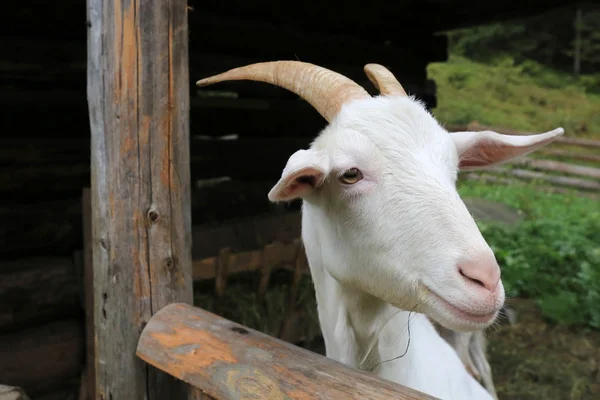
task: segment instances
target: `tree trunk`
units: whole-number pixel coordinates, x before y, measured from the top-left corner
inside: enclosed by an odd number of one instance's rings
[[[583,19],[582,12],[582,8],[577,8],[576,13],[574,26],[575,32],[574,61],[573,70],[574,76],[578,78],[580,74],[581,54],[581,35]]]

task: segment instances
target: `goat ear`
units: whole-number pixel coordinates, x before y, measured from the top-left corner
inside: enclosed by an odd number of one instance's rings
[[[268,195],[269,200],[273,202],[278,202],[289,201],[304,197],[310,193],[316,188],[321,186],[328,172],[328,165],[327,158],[314,150],[311,149],[307,150],[299,150],[290,157],[279,181],[271,190]]]
[[[459,157],[459,169],[464,170],[470,170],[497,164],[505,162],[530,153],[546,145],[564,133],[563,128],[558,128],[545,133],[529,135],[507,135],[491,131],[469,132],[450,132],[457,149]]]

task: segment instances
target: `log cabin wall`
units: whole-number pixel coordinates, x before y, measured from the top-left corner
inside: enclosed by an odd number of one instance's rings
[[[83,188],[90,186],[90,131],[86,93],[86,2],[67,0],[60,3],[38,0],[28,0],[4,4],[0,19],[0,133],[0,358],[0,384],[22,386],[32,399],[67,399],[76,393],[85,360],[84,315]],[[384,63],[396,74],[406,89],[434,108],[436,103],[435,86],[426,76],[426,65],[445,60],[448,53],[446,35],[434,33],[454,26],[510,15],[518,2],[508,1],[498,4],[495,13],[470,7],[459,9],[444,1],[386,3],[375,1],[371,9],[333,1],[297,8],[292,15],[278,2],[268,2],[189,1],[190,81],[252,62],[293,59],[315,63],[343,73],[375,93],[361,68],[368,62]],[[217,256],[221,247],[232,246],[234,251],[252,251],[275,240],[290,240],[298,237],[297,202],[287,207],[270,205],[265,197],[293,151],[307,146],[326,122],[307,104],[285,90],[255,82],[227,82],[201,90],[191,84],[191,175],[195,184],[192,195],[192,223],[194,227],[193,260]],[[261,235],[236,227],[222,223],[258,215],[262,217]],[[533,13],[541,3],[547,8],[565,1],[554,0],[542,2],[533,1],[525,12]]]

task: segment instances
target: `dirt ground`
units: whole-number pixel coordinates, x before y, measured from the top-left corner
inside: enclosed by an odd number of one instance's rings
[[[550,324],[543,320],[537,307],[533,301],[522,299],[511,299],[506,303],[517,311],[517,323],[513,325],[504,324],[488,331],[489,355],[494,375],[494,379],[500,399],[521,400],[545,399],[550,400],[569,400],[600,399],[600,332],[588,330],[576,330]]]

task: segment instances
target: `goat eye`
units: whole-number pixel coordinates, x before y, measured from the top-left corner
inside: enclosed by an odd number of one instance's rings
[[[346,171],[345,171],[343,175],[341,175],[340,180],[342,183],[349,184],[354,184],[361,180],[363,177],[361,171],[356,168],[352,168]]]

